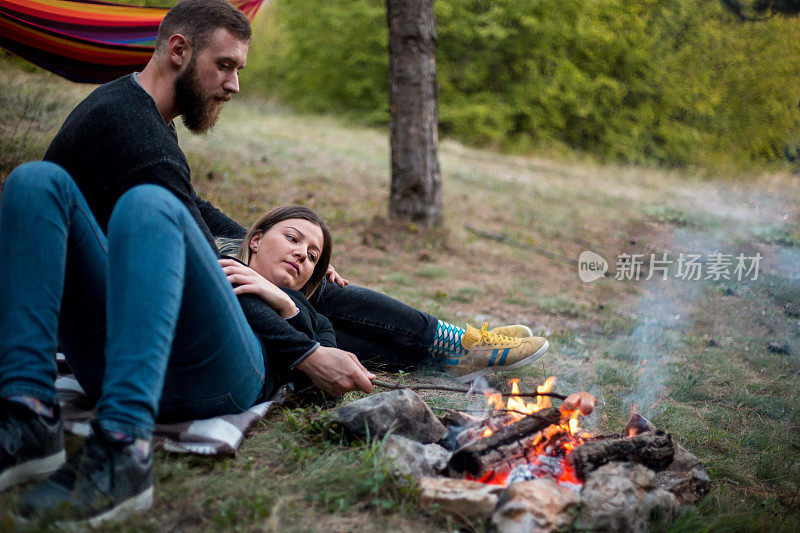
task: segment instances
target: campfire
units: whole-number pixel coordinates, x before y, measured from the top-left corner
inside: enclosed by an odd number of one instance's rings
[[[474,465],[470,471],[464,464],[466,479],[505,486],[511,476],[512,481],[527,480],[546,477],[554,479],[561,486],[579,490],[582,483],[566,460],[567,454],[593,436],[580,429],[578,422],[579,411],[563,413],[557,423],[552,423],[552,414],[551,398],[543,393],[550,393],[555,382],[555,376],[551,376],[536,390],[542,396],[536,396],[536,402],[527,402],[520,396],[519,379],[510,379],[511,395],[505,402],[501,393],[493,391],[484,391],[487,403],[494,408],[496,414],[485,421],[476,429],[467,430],[468,444],[490,437],[500,430],[504,438],[495,440],[509,442],[509,436],[519,437],[517,452],[504,455],[503,460],[491,468],[479,459],[469,464]],[[538,412],[535,424],[526,423],[522,426],[515,425]],[[472,448],[462,447],[461,454],[469,454],[485,447],[481,445]],[[543,424],[549,424],[532,434],[527,432]],[[474,470],[486,472],[476,479]],[[462,466],[457,458],[456,470]],[[468,462],[475,457],[463,458]]]
[[[567,399],[552,391],[556,379],[552,376],[533,393],[520,393],[519,380],[510,380],[511,393],[483,392],[491,411],[481,417],[449,409],[438,419],[424,402],[408,388],[379,393],[334,410],[336,420],[351,431],[364,436],[386,436],[385,453],[399,474],[413,477],[421,490],[421,503],[466,518],[488,518],[499,531],[551,531],[570,526],[586,529],[647,531],[653,520],[675,516],[680,506],[696,504],[710,489],[710,481],[698,459],[672,440],[672,436],[635,413],[617,434],[593,435],[580,428],[580,413],[551,406],[551,398]],[[423,385],[417,388],[458,389]]]

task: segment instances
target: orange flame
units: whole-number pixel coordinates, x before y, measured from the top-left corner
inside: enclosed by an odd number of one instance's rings
[[[509,476],[509,472],[503,472],[499,473],[494,471],[491,471],[478,478],[475,477],[469,473],[467,473],[465,479],[469,480],[476,481],[487,484],[505,486]]]
[[[557,482],[561,483],[566,482],[574,484],[580,484],[584,483],[580,480],[575,471],[568,462],[564,461],[562,474],[558,477]]]
[[[550,398],[545,396],[537,396],[535,402],[527,402],[521,397],[517,395],[520,393],[519,384],[519,379],[513,379],[509,381],[512,391],[512,395],[504,406],[501,399],[498,403],[496,396],[500,394],[495,394],[487,395],[487,402],[495,407],[496,410],[507,409],[513,422],[520,420],[526,416],[551,406]],[[543,385],[537,387],[537,393],[550,392],[555,382],[555,376],[550,376]]]
[[[548,455],[552,457],[559,456],[562,467],[561,473],[555,481],[562,483],[583,484],[566,460],[566,456],[574,449],[583,444],[591,435],[580,428],[577,420],[580,412],[576,411],[569,413],[562,411],[562,420],[541,430],[529,444],[525,457],[529,464],[539,464],[539,456]],[[504,411],[504,416],[493,418],[489,423],[493,426],[484,426],[481,436],[485,438],[491,435],[501,427],[512,424],[531,414],[551,406],[550,396],[535,396],[535,402],[527,402],[520,396],[519,379],[514,379],[508,382],[512,393],[504,405],[501,393],[485,393],[487,401],[496,411]],[[483,483],[505,485],[510,472],[492,470],[478,479],[468,474],[466,479],[472,479]],[[537,387],[537,393],[550,392],[555,384],[555,376],[550,376],[542,385]]]
[[[507,411],[509,419],[505,424],[506,425],[519,421],[528,415],[542,410],[551,407],[551,399],[547,396],[537,396],[534,402],[527,402],[520,396],[519,379],[512,379],[508,383],[511,388],[511,395],[504,405],[501,393],[484,392],[488,404],[493,406],[496,411]],[[563,445],[567,453],[576,446],[583,443],[583,439],[591,436],[580,429],[577,418],[580,412],[576,411],[570,414],[570,418],[560,424],[546,429],[539,440],[545,442],[553,435],[560,432],[568,434],[572,439]],[[549,376],[543,384],[537,387],[537,393],[546,393],[551,391],[555,383],[555,376]],[[497,428],[487,428],[482,433],[483,438],[490,436]]]
[[[486,397],[487,403],[495,408],[495,410],[499,410],[505,408],[502,397],[502,394],[498,392],[491,393],[489,392],[484,392]]]

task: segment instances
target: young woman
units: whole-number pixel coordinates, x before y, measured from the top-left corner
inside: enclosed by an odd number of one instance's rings
[[[221,242],[221,250],[231,255],[223,255],[220,263],[229,280],[234,286],[234,294],[253,294],[259,297],[293,326],[324,346],[336,347],[336,337],[330,321],[313,308],[307,298],[311,296],[323,280],[330,263],[332,242],[329,230],[320,217],[312,210],[299,206],[284,206],[273,209],[261,217],[248,232],[245,238],[234,251],[230,250],[232,242]]]
[[[509,326],[488,331],[485,323],[481,330],[468,326],[466,330],[434,318],[388,297],[383,309],[374,309],[369,324],[359,324],[358,333],[350,334],[340,329],[335,332],[331,320],[316,310],[309,300],[324,280],[330,262],[332,242],[330,232],[322,219],[310,209],[299,206],[282,206],[274,209],[263,215],[249,231],[235,253],[235,258],[222,258],[220,262],[236,294],[254,294],[277,312],[293,326],[324,346],[337,347],[337,337],[343,337],[346,344],[343,348],[356,354],[362,363],[388,370],[415,368],[426,361],[442,365],[457,381],[466,382],[495,370],[509,370],[523,367],[540,357],[549,346],[545,339],[531,336],[530,330],[523,326]],[[278,381],[301,364],[302,360],[272,371]],[[367,290],[352,286],[347,289],[354,293],[354,305],[358,305],[358,291]],[[327,311],[335,320],[336,309]]]
[[[274,208],[258,220],[235,251],[235,258],[221,258],[220,262],[237,295],[256,295],[262,302],[271,307],[298,329],[323,346],[336,347],[338,337],[346,337],[346,349],[363,348],[357,355],[367,362],[386,368],[415,367],[425,360],[443,363],[446,370],[458,380],[465,382],[496,369],[504,370],[520,368],[540,357],[548,347],[547,340],[530,336],[530,330],[524,326],[508,326],[487,332],[485,323],[480,331],[470,327],[465,331],[384,296],[380,306],[373,302],[375,316],[370,324],[359,324],[358,333],[345,334],[341,328],[335,333],[329,319],[316,310],[308,300],[324,283],[330,262],[332,243],[330,232],[323,220],[312,210],[297,205]],[[592,412],[597,399],[587,392],[572,393],[561,405],[565,414],[578,410],[586,416]],[[307,372],[300,360],[291,365],[288,373],[268,360],[267,375],[274,387],[291,379],[303,378],[297,369]],[[437,325],[431,341],[426,340],[426,334],[411,330],[425,328],[433,320]],[[385,333],[405,330],[407,335],[390,335]],[[349,286],[349,290],[368,291],[359,287]],[[230,241],[221,250],[230,252]],[[517,336],[504,335],[498,331]]]

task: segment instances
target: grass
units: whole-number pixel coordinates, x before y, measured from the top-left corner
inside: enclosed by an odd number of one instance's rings
[[[551,341],[548,355],[516,374],[529,389],[551,374],[558,377],[557,391],[588,390],[600,398],[598,409],[583,425],[600,432],[619,430],[634,408],[668,431],[704,462],[715,488],[699,508],[686,512],[669,530],[678,531],[789,529],[800,521],[800,386],[800,290],[797,236],[800,183],[795,176],[768,172],[744,180],[724,176],[698,178],[704,171],[671,171],[507,155],[469,148],[445,139],[440,146],[445,208],[445,226],[431,231],[385,219],[389,188],[388,137],[384,130],[355,127],[333,117],[298,115],[275,104],[241,95],[229,103],[213,134],[198,138],[179,128],[198,192],[246,225],[272,204],[299,203],[316,209],[330,222],[335,236],[334,263],[352,282],[378,289],[443,319],[459,323],[526,323]],[[213,460],[157,453],[156,500],[151,513],[107,528],[114,531],[200,530],[363,531],[451,531],[464,525],[440,513],[420,511],[413,488],[389,475],[374,443],[348,442],[326,425],[324,408],[306,407],[273,413],[251,433],[235,459]],[[0,62],[0,183],[15,164],[39,157],[70,108],[91,89],[22,68],[4,56]],[[612,278],[582,284],[573,266],[538,254],[539,248],[574,261],[583,250],[593,250],[612,262],[620,253],[759,253],[763,256],[759,280],[619,281]],[[9,510],[19,503],[20,489],[0,495],[0,531],[14,527]],[[464,228],[468,224],[486,232],[506,234],[517,246],[478,237]],[[465,407],[464,399],[430,393],[428,401],[438,406]],[[771,342],[787,349],[770,351]]]
[[[0,51],[0,60],[3,66],[3,74],[0,79],[0,159],[0,183],[13,168],[34,156],[41,157],[44,153],[49,139],[54,135],[62,120],[74,105],[79,101],[83,91],[74,85],[62,84],[58,92],[52,91],[50,84],[55,77],[41,74],[21,61],[6,56],[4,52]]]
[[[757,227],[753,229],[754,236],[768,243],[794,247],[800,247],[800,231],[796,229],[780,228],[767,226],[765,227]]]

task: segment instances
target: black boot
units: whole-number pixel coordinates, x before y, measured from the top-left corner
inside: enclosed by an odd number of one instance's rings
[[[44,477],[56,471],[65,461],[63,427],[58,406],[55,407],[53,419],[36,413],[21,403],[0,398],[0,492],[14,485],[23,483],[32,479]]]
[[[97,422],[93,421],[93,433],[82,448],[75,452],[61,469],[34,489],[24,498],[21,515],[26,518],[38,516],[70,521],[87,521],[92,525],[111,519],[119,518],[138,511],[146,510],[151,506],[153,493],[152,451],[148,451],[146,457],[138,450],[132,440],[120,441],[108,436]]]

